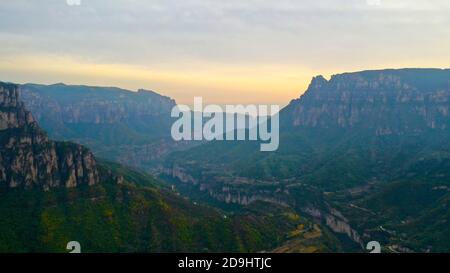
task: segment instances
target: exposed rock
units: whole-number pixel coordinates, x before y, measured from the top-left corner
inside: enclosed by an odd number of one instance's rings
[[[26,110],[19,98],[18,86],[0,82],[0,156],[0,185],[12,188],[21,187],[27,188],[34,187],[39,187],[47,190],[51,188],[63,186],[69,188],[84,184],[91,185],[98,183],[99,177],[95,159],[88,150],[80,145],[64,142],[56,142],[49,140],[45,132],[40,129],[30,112]]]
[[[191,175],[187,174],[183,168],[176,166],[174,166],[174,167],[170,169],[168,168],[164,168],[161,172],[171,176],[172,177],[177,179],[181,182],[186,183],[193,183],[191,184],[196,185],[198,184],[198,180],[193,178]]]
[[[283,119],[288,121],[288,126],[293,126],[329,128],[350,128],[359,127],[370,128],[377,135],[401,134],[410,132],[415,133],[430,129],[448,129],[450,122],[449,108],[450,104],[450,70],[428,69],[405,69],[396,70],[367,71],[334,75],[329,81],[320,76],[313,78],[305,94],[299,99],[293,101],[283,111]]]
[[[352,240],[362,246],[363,242],[358,232],[352,228],[345,217],[343,217],[341,213],[335,209],[331,208],[329,212],[324,212],[314,207],[309,206],[304,208],[303,211],[319,221],[324,222],[333,232],[346,234]]]

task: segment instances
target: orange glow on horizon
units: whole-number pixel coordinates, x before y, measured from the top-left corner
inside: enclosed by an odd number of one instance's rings
[[[333,74],[345,71],[314,71],[307,68],[273,64],[248,66],[242,65],[195,63],[181,64],[175,68],[159,67],[151,68],[122,64],[104,64],[85,62],[67,57],[43,56],[21,56],[13,58],[0,60],[0,71],[2,75],[2,81],[9,81],[19,83],[26,83],[30,82],[48,84],[60,82],[68,84],[76,84],[102,86],[114,86],[132,90],[142,88],[152,90],[162,95],[168,96],[183,104],[192,104],[194,96],[202,96],[205,103],[223,104],[278,104],[282,106],[288,104],[290,100],[297,98],[305,91],[312,77],[319,74],[328,77]],[[369,69],[396,68],[409,67],[404,65],[388,66],[379,65],[375,67],[361,68],[356,67],[352,71]],[[52,79],[51,83],[47,79]]]

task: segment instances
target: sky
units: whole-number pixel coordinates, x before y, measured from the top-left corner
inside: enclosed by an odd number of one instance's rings
[[[443,0],[222,0],[16,0],[0,2],[0,80],[21,83],[57,83],[114,86],[135,90],[140,88],[149,89],[173,98],[179,103],[192,105],[194,96],[202,96],[205,103],[226,104],[277,104],[284,106],[292,99],[297,98],[305,91],[312,77],[319,74],[327,77],[338,73],[371,69],[418,67],[448,68],[450,63],[450,1]]]

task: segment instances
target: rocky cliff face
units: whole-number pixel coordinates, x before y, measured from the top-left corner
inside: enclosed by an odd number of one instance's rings
[[[316,127],[321,128],[352,128],[357,127],[370,128],[378,135],[400,134],[410,132],[416,133],[431,129],[436,129],[440,130],[449,128],[450,120],[449,108],[450,102],[450,70],[428,69],[405,69],[401,70],[392,70],[370,71],[333,75],[329,81],[321,76],[315,77],[304,95],[299,99],[292,101],[288,107],[283,111],[284,118],[290,126]]]
[[[312,207],[304,207],[303,211],[317,220],[323,223],[330,228],[333,232],[346,234],[350,239],[357,243],[363,248],[363,241],[359,233],[350,226],[347,219],[340,214],[338,210],[328,208],[327,211],[322,211],[316,208]]]
[[[64,142],[56,142],[49,140],[44,131],[40,129],[30,112],[26,110],[19,98],[18,88],[15,84],[0,83],[0,186],[9,188],[24,187],[24,188],[39,187],[47,190],[54,187],[75,187],[82,184],[91,185],[98,183],[99,179],[95,158],[86,148],[76,144]]]
[[[87,123],[98,124],[111,124],[126,121],[132,121],[136,119],[148,119],[154,117],[165,116],[166,120],[170,116],[170,112],[175,103],[175,101],[167,97],[162,96],[152,91],[141,89],[136,92],[132,92],[124,89],[103,87],[77,86],[73,86],[62,84],[47,85],[28,84],[21,86],[22,97],[26,106],[38,120],[50,118],[65,124]]]
[[[174,142],[170,135],[170,129],[173,121],[170,115],[172,108],[176,105],[174,100],[156,93],[152,91],[141,89],[136,92],[112,87],[75,86],[62,84],[47,85],[27,84],[21,86],[21,96],[26,106],[33,114],[41,126],[53,140],[69,140],[86,146],[93,151],[94,155],[134,167],[149,169],[149,164],[163,157],[174,150],[183,149],[186,143]]]

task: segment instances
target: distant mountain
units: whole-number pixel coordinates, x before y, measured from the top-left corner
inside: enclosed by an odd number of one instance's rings
[[[302,218],[292,210],[280,206],[267,209],[264,204],[255,204],[251,208],[235,213],[229,213],[190,201],[147,174],[132,170],[115,163],[98,162],[88,150],[80,145],[67,142],[56,142],[49,139],[20,100],[17,85],[0,82],[0,252],[66,252],[66,244],[70,241],[79,241],[82,252],[251,252],[273,249],[301,233],[315,235],[302,241],[299,248],[309,252],[320,251],[340,251],[339,246],[334,241],[333,236],[323,229]]]
[[[280,112],[280,145],[278,151],[271,153],[260,152],[256,143],[244,142],[212,142],[181,152],[173,153],[166,161],[164,170],[166,179],[177,181],[191,192],[196,188],[198,197],[245,205],[261,200],[289,206],[300,212],[308,214],[319,223],[326,225],[337,234],[342,233],[363,247],[365,242],[375,239],[381,242],[385,251],[448,251],[450,244],[449,202],[450,196],[450,70],[432,69],[402,69],[357,72],[334,75],[329,81],[320,76],[314,78],[307,90],[299,99],[294,100]]]
[[[58,140],[71,141],[85,145],[90,148],[97,157],[121,163],[129,166],[157,172],[160,162],[169,154],[174,151],[184,150],[200,144],[200,141],[188,141],[174,142],[171,136],[171,127],[175,119],[171,117],[171,110],[176,105],[175,101],[152,91],[141,89],[136,92],[113,87],[101,87],[68,85],[61,83],[50,85],[26,84],[21,85],[21,96],[26,106],[33,114],[41,126],[48,132],[50,137]],[[191,119],[193,124],[198,117],[192,112]],[[243,125],[237,124],[238,129],[245,129],[249,124]],[[201,117],[203,124],[209,119]],[[247,115],[246,119],[255,119]],[[229,114],[225,114],[223,118],[226,119]]]
[[[21,95],[26,106],[33,114],[41,126],[49,133],[50,137],[59,140],[70,140],[88,146],[97,156],[135,167],[146,167],[155,160],[174,150],[183,148],[185,144],[172,141],[170,134],[171,121],[170,113],[175,101],[167,97],[162,96],[154,92],[141,89],[136,92],[110,87],[73,86],[62,84],[46,85],[26,84],[21,86]]]

